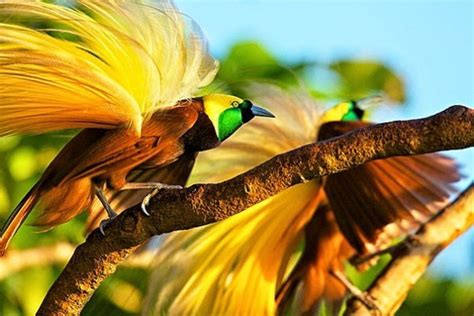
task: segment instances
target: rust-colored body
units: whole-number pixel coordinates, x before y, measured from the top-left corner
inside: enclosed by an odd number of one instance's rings
[[[35,225],[47,228],[66,222],[81,212],[89,208],[94,198],[94,186],[117,191],[126,186],[129,174],[143,172],[150,169],[158,170],[179,160],[186,151],[186,158],[195,158],[196,152],[217,147],[219,142],[211,122],[204,112],[201,97],[189,100],[181,101],[176,105],[157,111],[144,123],[140,137],[126,127],[108,130],[104,129],[85,129],[68,142],[48,167],[40,179],[19,204],[6,222],[0,242],[0,253],[4,252],[10,240],[36,204],[40,204],[42,213],[36,218]],[[184,185],[190,171],[188,167],[188,172],[181,175],[180,184]],[[159,183],[159,178],[153,180]]]

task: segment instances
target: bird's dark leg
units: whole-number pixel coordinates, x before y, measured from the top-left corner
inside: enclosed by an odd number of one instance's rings
[[[351,264],[358,266],[376,257],[379,257],[385,254],[395,255],[395,254],[403,249],[407,248],[411,248],[415,246],[419,243],[417,239],[416,235],[408,235],[405,239],[400,242],[396,244],[383,249],[378,250],[374,252],[365,255],[359,256],[355,256],[350,259]]]
[[[157,182],[129,182],[122,186],[120,190],[131,190],[150,189],[182,189],[183,187],[179,185],[170,185]]]
[[[107,213],[109,218],[102,221],[101,222],[99,228],[100,232],[105,236],[104,227],[113,219],[117,216],[117,214],[112,208],[108,202],[102,190],[99,186],[95,185],[95,193],[98,199],[99,199]]]
[[[359,256],[358,255],[354,256],[349,260],[351,264],[356,265],[354,266],[359,266],[377,257],[379,257],[383,255],[388,254],[392,255],[399,247],[398,245],[394,245],[365,255]]]
[[[143,183],[137,182],[130,182],[122,186],[120,190],[129,190],[150,189],[154,189],[146,195],[142,201],[141,206],[141,210],[146,216],[150,216],[150,214],[145,207],[149,204],[150,199],[157,194],[159,190],[164,189],[182,189],[183,187],[179,185],[171,185],[155,182],[147,182]]]
[[[371,310],[375,311],[379,310],[374,301],[367,295],[354,285],[352,283],[341,271],[331,269],[329,272],[333,276],[344,285],[349,292],[355,297],[358,299]]]

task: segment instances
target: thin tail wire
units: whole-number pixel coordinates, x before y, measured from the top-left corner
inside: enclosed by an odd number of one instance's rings
[[[0,232],[0,256],[3,256],[12,238],[25,220],[35,205],[39,197],[39,185],[37,184],[29,191],[9,216],[3,226]]]

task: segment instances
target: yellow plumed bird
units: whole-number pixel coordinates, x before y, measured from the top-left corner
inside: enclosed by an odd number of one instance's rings
[[[294,248],[301,239],[301,231],[312,215],[319,201],[317,194],[320,186],[318,182],[312,181],[305,184],[300,184],[254,206],[249,209],[222,222],[204,227],[171,234],[161,247],[155,262],[156,266],[151,279],[144,310],[154,311],[158,314],[163,311],[172,315],[275,315],[275,288],[283,280],[285,271],[281,270],[290,259]],[[260,85],[254,89],[263,92],[255,96],[279,118],[271,124],[264,121],[254,122],[231,140],[209,155],[202,153],[189,182],[213,182],[225,180],[245,171],[274,156],[313,141],[316,136],[322,109],[307,97],[298,98],[283,93],[278,88],[270,87],[262,89]]]
[[[94,227],[104,207],[110,217],[116,216],[113,208],[120,210],[143,200],[150,189],[167,187],[162,183],[183,185],[188,176],[197,153],[218,146],[244,124],[256,116],[273,117],[271,113],[237,97],[217,94],[195,97],[198,90],[212,81],[219,66],[208,52],[206,43],[198,27],[182,15],[171,2],[165,0],[153,2],[120,0],[112,1],[87,0],[75,1],[72,7],[37,1],[8,1],[0,1],[0,136],[17,133],[35,134],[68,129],[83,129],[61,151],[51,163],[42,176],[14,210],[2,228],[0,238],[0,255],[4,252],[13,236],[35,206],[39,203],[41,211],[34,224],[47,228],[63,223],[85,210],[91,213],[90,226]],[[142,206],[146,214],[146,201]]]
[[[340,281],[331,274],[331,270],[343,272],[343,264],[351,256],[376,250],[410,230],[439,209],[440,203],[446,202],[452,183],[460,178],[453,160],[437,154],[412,157],[399,157],[376,161],[343,173],[297,185],[246,210],[221,222],[192,230],[170,233],[158,251],[143,314],[198,315],[273,315],[291,310],[297,314],[314,313],[325,298],[332,306],[335,314],[347,291]],[[352,129],[368,125],[359,121],[364,113],[364,109],[374,98],[357,102],[344,102],[325,112],[308,95],[300,91],[286,92],[277,88],[264,85],[254,85],[248,92],[278,116],[275,121],[256,121],[227,143],[211,153],[199,156],[190,182],[222,181],[247,170],[275,155],[305,144],[339,135]]]

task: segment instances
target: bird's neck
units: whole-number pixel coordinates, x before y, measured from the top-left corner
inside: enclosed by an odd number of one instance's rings
[[[187,101],[189,103],[185,106],[190,106],[197,110],[199,114],[198,118],[192,128],[185,133],[182,137],[184,144],[186,150],[195,151],[195,152],[208,150],[219,146],[220,142],[217,135],[214,127],[209,117],[205,114],[203,105],[202,98],[194,98]]]

